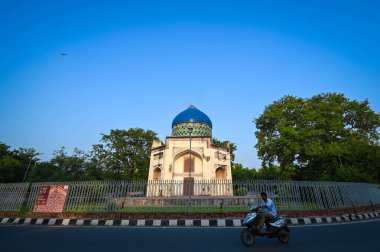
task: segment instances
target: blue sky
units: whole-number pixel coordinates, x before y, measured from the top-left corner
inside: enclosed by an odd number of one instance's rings
[[[339,92],[351,99],[370,101],[370,105],[376,112],[380,111],[379,87],[380,75],[380,2],[364,0],[352,1],[252,1],[31,1],[3,1],[0,5],[0,140],[14,148],[24,147],[37,149],[44,160],[51,159],[53,151],[65,145],[70,155],[75,147],[87,151],[100,141],[101,133],[108,133],[112,129],[126,129],[137,127],[154,130],[163,141],[171,132],[171,123],[175,116],[192,104],[207,114],[213,122],[213,136],[221,140],[229,140],[237,144],[236,161],[249,168],[261,166],[254,147],[256,143],[254,119],[260,116],[266,106],[288,94],[305,98],[324,92]]]

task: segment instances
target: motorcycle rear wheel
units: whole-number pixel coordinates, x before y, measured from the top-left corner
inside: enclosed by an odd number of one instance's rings
[[[281,230],[277,236],[278,240],[283,244],[288,244],[290,236],[289,231],[285,229],[284,229],[282,230]]]
[[[245,229],[242,229],[240,237],[241,237],[241,240],[244,245],[249,247],[253,245],[255,241],[255,237],[252,231],[248,228],[243,228]]]

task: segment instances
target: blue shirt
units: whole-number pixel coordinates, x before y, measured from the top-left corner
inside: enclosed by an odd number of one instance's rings
[[[276,217],[277,216],[277,212],[274,204],[272,200],[268,198],[266,204],[262,199],[261,201],[261,205],[259,205],[264,208],[261,208],[264,212],[269,213],[273,215],[273,217]],[[267,207],[263,207],[265,205],[267,205]]]

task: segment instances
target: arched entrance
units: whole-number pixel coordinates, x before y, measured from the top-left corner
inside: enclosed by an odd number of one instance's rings
[[[216,179],[226,179],[227,175],[226,173],[226,169],[225,169],[221,167],[220,166],[217,170],[216,168]]]
[[[187,196],[194,195],[194,188],[195,178],[202,179],[203,159],[199,153],[192,151],[190,156],[189,150],[179,153],[175,156],[173,161],[174,165],[173,179],[183,180],[182,195]]]

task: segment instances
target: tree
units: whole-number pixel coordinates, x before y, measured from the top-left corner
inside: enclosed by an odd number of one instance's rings
[[[53,153],[53,157],[49,162],[54,165],[58,170],[56,175],[60,175],[60,181],[73,181],[84,180],[85,176],[85,172],[90,164],[89,163],[89,156],[81,150],[75,148],[73,153],[74,154],[70,156],[66,154],[65,147],[62,147],[61,149]]]
[[[289,165],[293,165],[297,153],[301,152],[298,139],[298,134],[294,125],[299,125],[301,110],[303,103],[302,99],[291,96],[286,96],[275,103],[266,107],[264,113],[259,118],[255,119],[256,127],[259,130],[255,132],[258,142],[255,147],[258,149],[258,155],[262,160],[264,167],[268,167],[274,163],[275,161],[279,163],[282,169]]]
[[[0,142],[0,158],[11,155],[11,153],[9,149],[10,149],[10,146],[9,146],[4,143]]]
[[[39,162],[31,168],[31,170],[28,176],[26,181],[29,182],[40,182],[59,181],[66,181],[67,179],[62,169],[61,169],[50,162]]]
[[[0,142],[0,183],[16,183],[23,182],[27,174],[29,168],[38,161],[37,157],[40,153],[37,153],[35,149],[31,148],[30,149],[22,148],[15,150],[10,151],[10,147],[5,144]]]
[[[9,183],[22,182],[22,176],[24,171],[24,167],[22,163],[18,160],[10,156],[5,156],[0,159],[0,182],[3,183]]]
[[[255,134],[258,140],[256,147],[258,151],[258,155],[262,160],[264,168],[274,164],[279,164],[281,172],[292,178],[314,180],[329,180],[339,178],[336,174],[339,167],[340,171],[340,178],[342,178],[342,162],[337,163],[344,155],[345,159],[344,165],[354,167],[360,171],[374,171],[373,161],[364,165],[360,160],[359,155],[355,155],[352,146],[362,146],[361,154],[365,153],[364,149],[370,149],[378,145],[379,134],[377,130],[380,125],[380,116],[371,109],[367,100],[360,102],[348,99],[341,94],[327,93],[304,99],[291,96],[286,96],[266,107],[263,114],[255,120],[257,130]]]
[[[233,180],[253,180],[258,178],[257,175],[257,173],[255,169],[244,168],[242,164],[238,163],[235,163],[232,167],[232,176]]]
[[[140,128],[132,128],[128,130],[111,130],[109,135],[103,134],[101,140],[102,144],[93,145],[92,157],[92,161],[105,172],[105,178],[114,180],[127,179],[147,179],[149,170],[150,153],[153,140],[158,140],[157,133],[150,130],[144,130]]]
[[[280,169],[278,166],[274,165],[270,165],[269,167],[262,167],[257,173],[257,177],[258,179],[269,180],[280,180],[284,179],[281,174]]]

